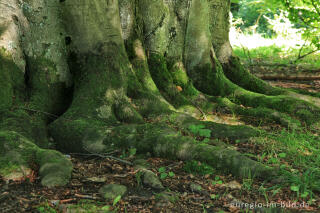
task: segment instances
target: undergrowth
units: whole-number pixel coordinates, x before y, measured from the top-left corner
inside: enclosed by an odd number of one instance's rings
[[[299,54],[300,48],[288,48],[285,46],[279,46],[274,44],[269,46],[262,46],[250,49],[246,48],[247,47],[236,46],[235,45],[233,49],[235,54],[243,61],[249,64],[253,63],[273,64],[290,65],[295,64],[295,65],[307,67],[311,69],[316,69],[320,68],[320,63],[319,59],[320,53],[311,54],[305,57],[300,60],[296,61]],[[312,51],[312,49],[308,48],[304,48],[303,53],[307,53]]]
[[[270,133],[263,135],[258,139],[253,140],[255,143],[263,147],[263,152],[258,154],[258,159],[262,162],[270,165],[279,168],[281,176],[284,180],[281,185],[290,187],[290,190],[296,193],[297,198],[305,199],[311,202],[315,191],[320,192],[320,167],[319,169],[320,161],[320,137],[306,130],[294,131],[296,130],[282,130],[282,131]]]

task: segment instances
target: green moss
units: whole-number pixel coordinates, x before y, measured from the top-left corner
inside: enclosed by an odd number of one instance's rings
[[[26,110],[21,107],[19,110],[19,108],[13,111],[4,111],[0,112],[0,116],[2,119],[0,123],[0,130],[12,131],[16,132],[29,139],[30,139],[41,148],[48,148],[48,143],[46,131],[46,126],[44,121],[39,117],[37,113],[31,113],[29,114],[30,111]]]
[[[309,125],[317,121],[319,121],[319,116],[315,116],[313,112],[306,108],[305,109],[301,109],[297,111],[296,112],[296,116],[300,118],[304,121]],[[318,109],[318,113],[320,112]]]
[[[29,108],[39,110],[58,115],[62,113],[66,108],[69,104],[70,88],[67,88],[66,82],[60,82],[58,72],[55,63],[43,57],[36,58],[27,58],[28,64],[28,78],[29,102]]]
[[[143,19],[144,39],[147,49],[158,52],[162,54],[166,51],[168,40],[168,34],[166,24],[168,19],[169,11],[163,1],[153,0],[142,0],[138,2],[139,6],[139,10]]]
[[[128,83],[127,94],[130,99],[131,97],[136,109],[144,116],[148,116],[150,114],[157,114],[161,113],[166,112],[172,108],[169,103],[165,101],[154,82],[150,74],[148,65],[142,44],[139,39],[136,39],[130,44],[132,49],[133,54],[131,62],[132,68],[128,74]]]
[[[71,175],[72,167],[71,162],[66,159],[62,154],[56,151],[52,150],[47,150],[38,148],[35,144],[30,141],[25,137],[13,131],[0,131],[0,175],[7,175],[12,172],[19,171],[23,168],[28,168],[35,163],[41,167],[39,172],[42,179],[42,184],[46,186],[50,186],[65,185],[69,180]]]
[[[113,43],[109,43],[100,48],[105,48],[102,55],[88,54],[70,58],[70,66],[73,73],[75,82],[74,88],[73,99],[71,105],[66,113],[54,122],[50,124],[49,129],[50,133],[61,150],[83,152],[84,148],[83,144],[87,133],[94,129],[98,131],[107,127],[117,125],[123,120],[142,121],[134,108],[129,106],[129,101],[126,97],[127,79],[129,71],[129,63],[124,52],[120,51],[117,45]],[[94,143],[101,139],[98,138],[92,142]]]
[[[42,185],[49,186],[47,187],[61,186],[66,185],[69,181],[71,177],[72,167],[72,163],[67,159],[60,153],[54,150],[38,150],[36,154],[36,157],[38,164],[40,167],[39,173],[41,177],[42,181],[41,180]]]
[[[276,110],[280,112],[286,113],[292,116],[297,118],[301,121],[309,123],[313,123],[320,120],[320,109],[317,107],[305,101],[290,97],[284,95],[274,96],[268,96],[254,93],[243,90],[235,94],[235,97],[238,102],[246,106],[268,108]]]
[[[227,98],[223,98],[219,100],[218,99],[218,103],[219,107],[225,107],[230,110],[233,114],[234,113],[251,117],[254,117],[258,125],[261,122],[276,122],[287,128],[295,129],[301,126],[301,123],[287,114],[276,111],[271,109],[258,106],[257,108],[246,108],[239,105],[235,104],[228,99]]]
[[[3,159],[0,159],[0,175],[4,176],[4,177],[12,173],[20,170],[21,169],[21,165],[16,164]]]
[[[216,147],[208,145],[200,146],[195,147],[194,151],[195,155],[194,159],[204,162],[214,167],[221,170],[230,172],[235,175],[241,177],[256,177],[266,179],[274,177],[276,174],[275,170],[262,164],[252,160],[242,155],[238,152],[234,150],[226,148],[220,147]]]
[[[143,118],[133,107],[129,102],[129,101],[125,99],[121,101],[115,106],[114,111],[115,115],[119,121],[127,123],[142,123],[144,122]]]
[[[239,58],[237,57],[232,56],[227,64],[224,64],[224,72],[225,74],[231,81],[247,90],[263,94],[270,95],[277,95],[284,94],[285,90],[275,87],[272,86],[266,82],[256,77],[249,72],[241,63]]]
[[[170,128],[164,123],[159,123],[155,124],[129,125],[116,127],[111,130],[108,135],[105,136],[104,143],[118,147],[133,147],[137,148],[138,153],[143,153],[150,152],[155,156],[159,156],[172,159],[191,160],[198,160],[219,169],[224,169],[235,175],[243,177],[247,177],[249,174],[261,177],[265,177],[266,174],[271,174],[272,169],[245,157],[233,150],[223,147],[216,147],[201,143],[197,143],[193,138],[183,136],[175,130]],[[209,122],[205,122],[206,128],[213,129],[212,133],[219,134],[225,134],[233,130],[234,136],[238,137],[239,134],[246,131],[247,137],[253,135],[253,131],[246,127],[234,127],[227,130],[226,125],[218,125],[218,127],[214,128],[217,124]],[[213,137],[217,137],[214,134]]]
[[[9,109],[14,103],[18,103],[24,99],[24,76],[23,71],[20,70],[15,64],[11,58],[11,56],[7,54],[5,50],[4,49],[0,49],[0,71],[1,69],[0,76],[0,110]]]
[[[85,141],[90,135],[90,139],[93,143],[97,141],[101,140],[101,136],[98,134],[99,130],[104,129],[103,127],[107,128],[106,124],[94,119],[79,118],[75,120],[64,119],[63,116],[49,125],[49,130],[50,134],[54,139],[57,144],[57,148],[66,152],[86,152],[85,148]],[[91,134],[97,131],[97,135]]]
[[[37,147],[27,139],[21,135],[15,132],[11,131],[0,131],[0,149],[1,147],[0,156],[0,175],[6,175],[10,172],[18,171],[21,167],[27,167],[31,162],[36,151]]]
[[[181,87],[182,89],[182,94],[188,97],[192,97],[197,96],[199,95],[199,91],[196,89],[194,87],[191,81],[189,81],[189,77],[188,77],[186,72],[183,67],[182,63],[176,63],[170,70],[170,72],[172,76],[173,82],[176,85]]]
[[[117,101],[122,100],[125,95],[125,90],[127,86],[126,75],[128,71],[129,63],[125,57],[117,48],[117,46],[113,44],[109,44],[108,48],[109,52],[100,56],[91,54],[70,58],[70,68],[74,77],[74,90],[72,103],[64,117],[69,119],[86,118],[95,118],[98,120],[105,122],[116,122],[116,118],[111,110],[108,116],[106,114],[106,108],[112,109],[112,105]],[[104,116],[100,116],[102,107],[105,110]],[[114,52],[118,52],[120,54],[114,54]]]
[[[151,54],[149,59],[148,62],[150,71],[152,78],[163,96],[169,102],[174,106],[177,107],[184,105],[190,105],[190,103],[180,92],[177,88],[177,85],[174,84],[174,81],[172,76],[167,67],[167,63],[165,58],[162,56],[158,54]]]

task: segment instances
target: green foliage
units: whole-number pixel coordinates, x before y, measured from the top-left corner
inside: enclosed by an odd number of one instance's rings
[[[249,33],[254,33],[256,32],[264,34],[270,37],[273,33],[271,29],[267,26],[269,25],[267,19],[264,17],[266,16],[270,18],[273,18],[273,14],[270,9],[267,8],[266,5],[265,1],[261,0],[240,0],[239,3],[238,9],[232,11],[235,19],[238,19],[243,20],[239,23],[238,27],[240,27],[242,31],[244,31],[248,29],[252,31]]]
[[[111,206],[110,205],[106,205],[104,203],[90,200],[81,200],[76,204],[75,204],[68,206],[68,212],[83,212],[94,213],[101,212],[101,213],[114,212],[110,210],[111,208]],[[104,206],[102,206],[103,204],[104,204]]]
[[[288,12],[288,18],[300,28],[304,28],[304,30],[303,35],[306,40],[309,40],[316,49],[320,49],[320,1],[314,0],[281,0],[281,1],[285,7]]]
[[[265,143],[266,150],[259,158],[260,162],[263,162],[267,158],[269,163],[279,166],[282,178],[285,178],[284,185],[289,187],[291,191],[295,192],[297,199],[301,198],[311,200],[314,195],[314,191],[320,191],[320,171],[319,167],[320,163],[320,151],[319,136],[307,131],[289,131],[283,130],[276,133],[268,134],[265,139],[260,141],[261,142]]]
[[[143,172],[142,171],[138,171],[135,175],[137,182],[138,186],[142,186],[142,178]]]
[[[193,160],[194,161],[189,161],[185,163],[184,168],[185,171],[189,173],[203,175],[209,175],[213,174],[215,170],[210,166],[204,163],[201,163],[197,161]]]
[[[203,125],[190,125],[188,128],[192,133],[198,136],[204,137],[206,138],[210,138],[211,136],[211,130],[209,129],[205,129],[205,126]]]
[[[123,150],[121,156],[120,154],[120,158],[125,158],[132,157],[136,155],[137,149],[135,148],[131,148],[129,149],[126,151],[127,150]]]
[[[116,205],[121,199],[121,195],[118,195],[113,201],[113,206],[117,206]]]
[[[282,38],[290,37],[298,40],[302,39],[305,43],[301,42],[297,43],[297,56],[295,62],[320,50],[320,2],[315,0],[241,0],[238,5],[238,9],[234,9],[233,12],[234,17],[233,24],[237,28],[242,32],[253,35],[259,33],[266,37],[272,37],[277,38],[279,35]],[[259,41],[255,41],[256,44]]]
[[[291,174],[291,173],[284,171],[283,171],[285,176],[287,177],[287,183],[289,184],[290,188],[291,191],[296,192],[296,195],[297,199],[301,198],[305,199],[309,199],[311,201],[314,195],[314,191],[320,191],[320,184],[319,180],[320,176],[319,171],[316,171],[312,169],[305,171],[301,176]]]
[[[169,174],[168,172],[169,177],[174,177],[175,175],[175,173],[170,171]]]
[[[242,189],[243,189],[247,191],[253,190],[252,189],[253,185],[253,181],[254,183],[252,176],[251,178],[251,174],[249,174],[248,178],[243,179],[242,185]]]
[[[267,64],[281,64],[285,65],[286,64],[289,66],[296,60],[299,53],[303,55],[313,51],[312,47],[304,47],[301,51],[299,46],[289,48],[283,45],[277,45],[277,40],[276,38],[270,39],[270,41],[273,40],[275,44],[253,48],[249,50],[249,49],[241,47],[235,46],[233,48],[235,55],[239,56],[242,61],[247,61],[253,63],[258,62],[258,63],[262,61]],[[319,54],[313,53],[315,54],[309,55],[299,60],[300,64],[311,69],[316,69],[320,68]],[[269,43],[262,39],[257,42]],[[247,36],[247,39],[250,40],[250,36]]]
[[[277,155],[281,158],[285,158],[286,157],[286,153],[280,153]]]
[[[220,195],[218,194],[211,194],[210,197],[212,200],[219,199],[220,197]]]
[[[47,203],[49,202],[44,202],[46,203],[40,204],[42,205],[38,207],[37,210],[39,213],[54,213],[58,212]]]
[[[219,176],[214,177],[216,178],[210,183],[213,185],[217,185],[217,184],[221,185],[223,183]]]
[[[167,179],[165,178],[169,177],[171,178],[175,176],[174,172],[170,171],[171,172],[167,172],[165,167],[160,167],[158,170],[158,171],[160,174],[160,179]]]

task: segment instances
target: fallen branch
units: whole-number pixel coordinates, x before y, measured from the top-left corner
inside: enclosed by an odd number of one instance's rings
[[[60,200],[59,202],[60,204],[64,203],[68,203],[76,200],[73,198],[69,198],[71,199]]]
[[[292,75],[274,74],[254,74],[258,77],[264,80],[290,80],[303,81],[307,81],[320,80],[320,76],[319,74],[317,75]]]
[[[115,160],[128,165],[132,166],[134,164],[130,162],[116,157],[108,155],[105,155],[97,153],[71,153],[69,154],[75,155],[90,156],[94,156],[103,158],[107,158]]]
[[[92,195],[87,195],[75,194],[75,198],[76,197],[84,199],[89,199],[96,200],[101,199],[99,197],[91,196]]]

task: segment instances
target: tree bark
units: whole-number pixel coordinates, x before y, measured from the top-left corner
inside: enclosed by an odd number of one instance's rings
[[[320,103],[305,97],[293,98],[294,94],[271,86],[250,74],[233,54],[228,36],[230,2],[225,0],[72,0],[58,1],[30,0],[26,1],[0,0],[0,44],[2,48],[0,62],[0,154],[0,174],[4,175],[15,168],[28,167],[32,158],[40,165],[40,174],[44,185],[53,186],[66,184],[71,172],[71,164],[61,153],[48,149],[52,141],[61,152],[102,152],[119,147],[136,147],[140,153],[150,152],[156,156],[175,158],[185,160],[194,159],[206,162],[218,168],[225,168],[235,175],[244,177],[250,175],[265,177],[267,173],[275,174],[273,169],[245,157],[221,142],[217,143],[212,140],[210,144],[199,145],[191,135],[188,126],[193,125],[202,125],[211,130],[211,138],[235,140],[245,140],[258,135],[258,130],[245,126],[229,126],[201,120],[206,119],[208,114],[222,107],[238,113],[276,120],[280,125],[298,127],[302,121],[310,125],[320,121]]]

